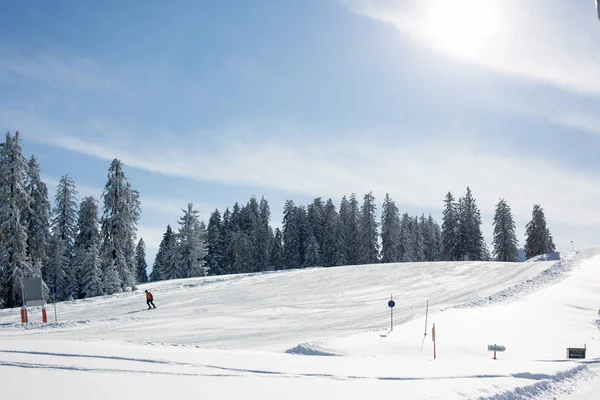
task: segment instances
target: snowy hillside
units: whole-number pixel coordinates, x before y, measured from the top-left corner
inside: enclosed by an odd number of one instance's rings
[[[563,260],[506,264],[477,262],[396,264],[299,270],[247,275],[190,279],[141,285],[154,293],[157,310],[145,310],[143,291],[57,304],[58,323],[41,324],[39,309],[30,309],[30,325],[19,324],[19,310],[0,310],[0,361],[1,371],[0,399],[148,398],[267,399],[341,398],[354,399],[378,398],[417,399],[526,398],[568,393],[576,383],[595,376],[594,364],[564,360],[566,347],[588,347],[588,361],[599,356],[597,310],[600,305],[600,258],[588,258],[598,251],[566,255]],[[507,349],[495,361],[487,350],[489,344],[505,345]],[[390,314],[387,302],[393,293],[395,329],[388,335]],[[430,324],[436,324],[438,358],[434,361]],[[430,314],[425,337],[425,303],[429,300]],[[49,307],[49,320],[54,320],[53,308]]]

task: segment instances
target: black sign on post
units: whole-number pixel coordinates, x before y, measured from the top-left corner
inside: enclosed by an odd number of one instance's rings
[[[395,306],[395,302],[392,300],[391,299],[388,303],[388,305],[391,309],[392,308]]]
[[[567,357],[570,359],[585,359],[586,357],[586,348],[567,348]]]

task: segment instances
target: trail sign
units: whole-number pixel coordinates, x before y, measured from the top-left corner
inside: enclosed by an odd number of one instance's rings
[[[391,299],[388,303],[388,305],[391,309],[392,308],[395,306],[395,302],[392,300]]]
[[[29,306],[39,306],[44,305],[43,289],[42,284],[42,278],[32,278],[28,279],[23,279],[23,297],[24,305]]]
[[[585,359],[586,357],[586,348],[567,348],[567,357],[570,359]]]

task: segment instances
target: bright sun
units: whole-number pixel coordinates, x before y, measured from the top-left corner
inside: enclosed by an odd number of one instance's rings
[[[499,30],[498,0],[439,0],[430,2],[425,21],[425,31],[434,46],[438,47],[442,50],[461,56],[473,56],[479,54],[489,43],[489,39]]]

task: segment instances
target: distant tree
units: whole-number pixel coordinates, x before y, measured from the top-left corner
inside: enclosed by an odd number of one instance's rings
[[[484,253],[484,241],[481,229],[481,216],[475,200],[469,187],[467,187],[467,192],[465,196],[459,200],[459,204],[458,209],[459,213],[458,236],[458,246],[457,255],[459,260],[465,259],[472,260],[482,260]]]
[[[436,261],[440,259],[441,249],[442,244],[441,239],[441,230],[439,224],[429,215],[424,228],[425,232],[424,236],[425,246],[425,255],[426,261]]]
[[[362,208],[360,215],[360,235],[361,255],[360,260],[362,264],[372,264],[380,262],[379,261],[378,224],[376,220],[376,209],[375,198],[371,192],[364,196]]]
[[[532,220],[526,224],[526,237],[525,248],[524,248],[527,259],[540,255],[543,255],[555,251],[555,247],[552,236],[547,226],[544,212],[542,207],[536,204],[533,208]]]
[[[292,200],[287,200],[284,207],[283,224],[283,241],[285,265],[285,269],[299,268],[302,264],[301,253],[300,228],[298,225],[297,208]]]
[[[414,253],[413,246],[415,242],[413,238],[414,231],[412,228],[412,219],[408,213],[404,213],[402,217],[400,225],[399,238],[398,249],[400,262],[410,262],[415,261],[413,257]]]
[[[425,261],[425,246],[424,239],[421,227],[419,221],[418,217],[414,217],[411,221],[411,237],[412,241],[411,252],[412,250],[411,259],[415,262],[421,262]]]
[[[336,265],[338,252],[343,251],[343,241],[340,240],[340,223],[336,208],[331,199],[328,200],[324,207],[323,222],[323,247],[321,248],[322,264],[327,267]]]
[[[345,196],[342,198],[339,215],[343,228],[343,235],[345,239],[344,248],[346,256],[347,265],[355,265],[359,264],[360,254],[360,234],[359,230],[360,218],[359,204],[354,193],[350,196],[350,200],[347,200]]]
[[[320,250],[318,242],[314,234],[311,233],[305,243],[305,248],[304,252],[305,256],[304,267],[314,267],[319,265],[320,255]]]
[[[516,227],[513,218],[510,206],[507,203],[505,199],[501,199],[496,207],[493,224],[494,228],[493,235],[493,256],[497,261],[510,262],[516,262],[519,260],[518,247],[518,243],[515,231]]]
[[[144,283],[148,281],[147,270],[146,253],[145,248],[146,250],[146,245],[142,237],[140,239],[136,248],[135,254],[136,276],[136,281],[139,283]]]
[[[260,202],[259,207],[259,223],[257,227],[256,238],[256,248],[258,253],[256,258],[257,266],[256,271],[266,271],[270,263],[269,251],[272,246],[272,231],[269,224],[271,215],[270,207],[267,200],[263,197]]]
[[[276,227],[274,237],[274,247],[272,264],[276,270],[284,269],[285,264],[284,252],[283,243],[283,236],[281,230]]]
[[[222,230],[221,215],[218,209],[214,210],[210,217],[207,232],[207,248],[206,266],[210,275],[220,275],[225,273],[225,255],[226,249]]]
[[[324,219],[325,207],[321,197],[318,197],[313,200],[313,203],[308,206],[307,211],[307,221],[308,229],[307,236],[314,235],[317,244],[319,249],[319,252],[315,261],[315,265],[322,265],[321,259],[322,255],[324,236]]]
[[[441,237],[442,243],[441,256],[443,260],[452,261],[456,261],[458,258],[457,249],[459,240],[458,235],[458,231],[459,217],[456,203],[452,194],[448,192],[444,201],[445,205],[443,213],[443,219]]]
[[[387,193],[382,207],[381,222],[381,241],[382,245],[381,252],[381,263],[391,263],[398,262],[401,260],[399,248],[400,236],[400,225],[399,210],[388,194]]]

